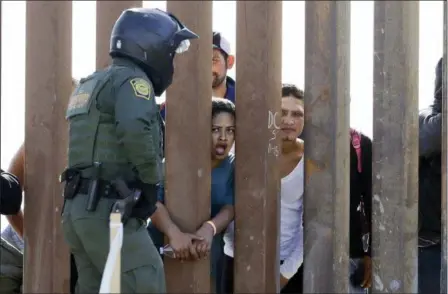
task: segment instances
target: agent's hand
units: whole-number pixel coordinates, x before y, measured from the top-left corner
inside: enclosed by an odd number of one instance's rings
[[[199,256],[199,258],[203,258],[207,257],[210,252],[214,235],[214,231],[212,226],[207,223],[204,223],[201,227],[196,233],[196,235],[201,237],[203,239],[199,242],[195,242],[196,246],[196,249]]]
[[[192,259],[199,259],[195,246],[193,246],[193,241],[202,241],[203,239],[202,237],[194,234],[179,232],[172,236],[169,240],[170,245],[173,250],[175,258],[184,261]]]
[[[369,256],[365,255],[363,260],[364,262],[364,278],[362,284],[361,282],[361,287],[364,288],[369,288],[371,287],[372,273],[372,264],[371,259]]]

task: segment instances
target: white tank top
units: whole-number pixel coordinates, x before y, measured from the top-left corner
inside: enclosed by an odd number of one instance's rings
[[[299,234],[303,241],[303,224],[302,220],[303,216],[303,204],[304,182],[304,158],[302,158],[292,172],[285,177],[281,179],[281,206],[280,229],[280,260],[283,260],[289,257],[294,249],[300,248],[300,259],[303,260],[303,244],[297,244],[296,241]],[[226,255],[233,257],[234,255],[234,222],[232,221],[229,225],[224,236],[224,251]]]

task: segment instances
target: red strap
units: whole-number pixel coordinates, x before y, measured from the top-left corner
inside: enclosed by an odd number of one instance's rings
[[[359,133],[353,129],[350,129],[351,141],[356,153],[357,157],[357,168],[359,173],[363,172],[362,171],[361,146],[361,137]]]

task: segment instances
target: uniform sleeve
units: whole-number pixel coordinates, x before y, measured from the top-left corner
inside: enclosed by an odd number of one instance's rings
[[[122,145],[130,162],[134,165],[139,175],[141,181],[146,184],[156,184],[160,182],[161,178],[161,163],[160,136],[159,123],[157,118],[158,112],[158,108],[155,101],[153,89],[147,79],[139,77],[134,77],[124,80],[115,90],[116,101],[115,106],[116,132],[119,141]]]
[[[21,207],[22,201],[22,191],[21,186],[17,178],[13,175],[2,170],[0,179],[1,181],[0,185],[1,189],[0,193],[0,213],[4,215],[14,215],[19,213]]]
[[[295,235],[294,244],[297,244],[294,249],[289,256],[285,259],[283,263],[280,267],[280,271],[281,275],[287,279],[291,279],[296,273],[302,264],[303,262],[303,222]],[[302,197],[301,206],[299,210],[300,215],[300,219],[303,220],[303,199]]]
[[[419,114],[419,156],[430,156],[431,154],[441,152],[441,143],[442,114],[434,112],[430,109],[424,109]]]

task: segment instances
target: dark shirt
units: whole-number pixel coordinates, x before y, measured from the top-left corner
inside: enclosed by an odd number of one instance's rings
[[[432,105],[431,107],[424,109],[419,112],[419,237],[429,241],[437,242],[440,240],[441,232],[441,204],[442,182],[442,175],[441,171],[442,163],[441,147],[442,143],[441,137],[442,119],[442,113],[438,112]]]
[[[225,205],[234,205],[234,158],[235,158],[233,154],[229,154],[229,156],[222,161],[218,166],[212,169],[211,180],[211,218],[214,218]],[[158,191],[158,200],[164,204],[164,188],[162,184]]]
[[[225,98],[235,103],[235,81],[231,78],[228,76],[227,75],[226,82],[226,89],[227,87],[226,93],[224,97]]]
[[[372,141],[365,135],[361,134],[361,144],[362,174],[359,173],[357,167],[357,156],[354,147],[350,143],[350,258],[359,258],[364,256],[363,246],[361,238],[363,232],[361,218],[358,208],[361,198],[361,194],[363,197],[368,228],[371,233],[372,183]],[[367,254],[370,255],[370,245]],[[371,234],[370,236],[370,244],[371,242]]]
[[[439,242],[441,235],[441,209],[442,175],[441,171],[442,163],[442,101],[443,97],[442,92],[443,64],[443,59],[441,58],[436,67],[436,73],[434,95],[434,100],[432,105],[424,109],[419,112],[419,238],[433,242]]]
[[[442,117],[442,113],[435,111],[432,107],[421,110],[419,113],[419,156],[428,157],[439,154],[441,151],[441,146],[442,142],[441,139]]]
[[[0,213],[4,215],[14,215],[19,213],[21,207],[22,199],[22,191],[21,186],[16,176],[2,170],[1,169],[0,198]]]

